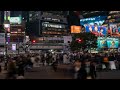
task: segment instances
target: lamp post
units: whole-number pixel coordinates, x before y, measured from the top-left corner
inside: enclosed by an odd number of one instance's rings
[[[7,48],[8,50],[7,46],[8,44],[7,37],[7,32],[10,28],[10,24],[9,20],[5,20],[4,24],[5,34],[5,59],[7,56]]]

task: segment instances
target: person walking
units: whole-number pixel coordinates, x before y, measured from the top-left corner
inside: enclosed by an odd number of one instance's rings
[[[77,79],[78,75],[78,71],[80,70],[81,64],[80,60],[77,59],[74,63],[74,79]]]
[[[8,63],[8,70],[7,74],[6,79],[16,79],[16,65],[14,61],[10,58],[9,62]]]
[[[96,79],[97,76],[96,71],[96,67],[94,62],[90,62],[90,75],[91,79]]]
[[[18,71],[18,76],[24,76],[24,70],[25,64],[23,60],[21,59],[23,58],[19,58],[18,64],[17,67],[18,65],[17,73]]]
[[[55,72],[57,71],[58,62],[56,61],[55,60],[52,64],[52,67]]]
[[[77,79],[85,79],[83,80],[87,79],[87,73],[85,67],[86,69],[85,65],[86,67],[85,62],[82,62],[81,65],[81,67],[79,71],[78,70],[78,75]]]

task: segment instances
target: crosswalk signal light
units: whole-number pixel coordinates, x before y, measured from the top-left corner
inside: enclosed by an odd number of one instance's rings
[[[37,41],[35,40],[31,41],[34,43]]]

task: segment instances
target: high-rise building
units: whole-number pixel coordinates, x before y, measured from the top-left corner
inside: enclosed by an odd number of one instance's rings
[[[23,14],[22,11],[10,11],[10,42],[23,42],[25,33],[25,22],[23,18]]]
[[[66,25],[68,25],[67,20],[67,13],[64,11],[29,11],[29,28],[30,26],[29,31],[30,32],[36,36],[40,36],[45,35],[43,36],[50,35],[63,35],[67,33],[68,26]]]

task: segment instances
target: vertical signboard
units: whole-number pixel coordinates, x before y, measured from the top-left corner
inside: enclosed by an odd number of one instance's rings
[[[12,50],[15,51],[16,51],[16,44],[12,44]]]

